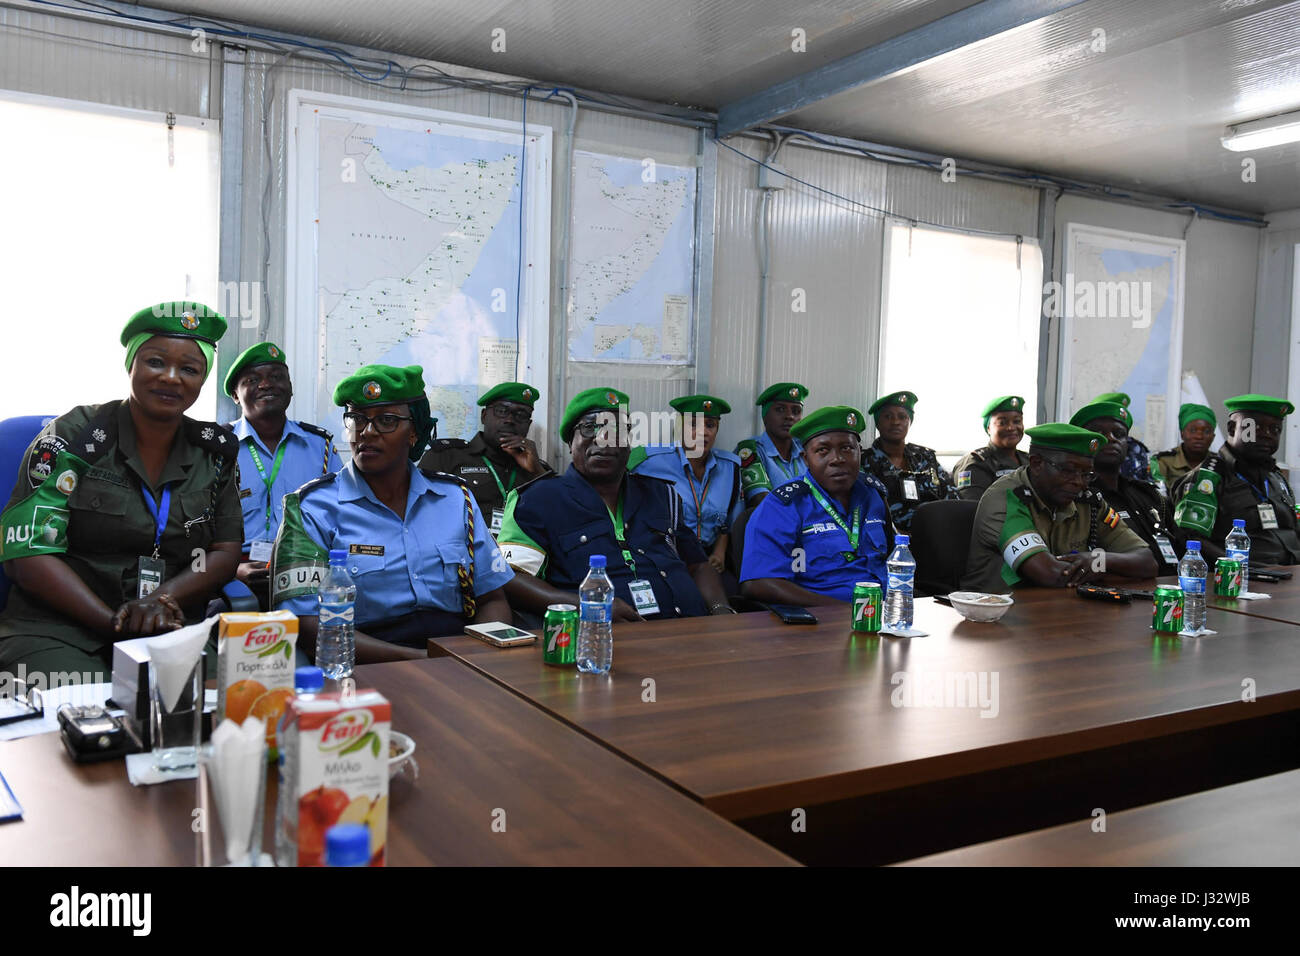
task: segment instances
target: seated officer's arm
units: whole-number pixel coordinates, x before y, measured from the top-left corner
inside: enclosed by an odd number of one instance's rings
[[[513,618],[513,613],[510,605],[507,600],[504,587],[499,587],[478,596],[476,603],[476,613],[472,619],[472,623],[481,623],[500,622],[509,624]]]
[[[519,567],[514,567],[514,577],[503,587],[504,594],[510,606],[537,614],[544,614],[550,604],[567,604],[579,606],[581,597],[575,592],[564,592]],[[643,620],[635,610],[620,598],[614,599],[614,621],[633,622]]]
[[[426,650],[404,647],[371,637],[357,628],[354,633],[357,664],[364,664],[423,659],[427,656]],[[299,633],[298,645],[314,663],[319,619],[317,615],[302,615],[298,617]]]
[[[1035,527],[1027,506],[1010,492],[1004,495],[982,495],[977,509],[974,526],[978,544],[1000,555],[1004,563],[1017,562],[1011,567],[1022,580],[1044,587],[1067,587],[1084,583],[1090,574],[1091,554],[1075,555],[1066,560],[1059,560],[1052,555]]]
[[[1103,572],[1131,578],[1155,578],[1160,572],[1159,565],[1146,542],[1121,520],[1112,529],[1102,523],[1098,544],[1105,550]]]
[[[8,561],[3,564],[4,573],[25,591],[79,624],[96,633],[112,634],[115,609],[107,606],[62,559],[55,555],[34,555]]]
[[[787,604],[799,606],[831,605],[844,603],[835,598],[811,591],[791,581],[777,578],[759,578],[747,580],[741,583],[741,592],[747,598],[769,604]]]
[[[1042,551],[1023,560],[1015,570],[1022,578],[1040,586],[1049,587],[1072,587],[1084,583],[1096,575],[1090,568],[1095,556],[1090,553],[1070,555],[1066,560],[1060,560],[1046,551]]]

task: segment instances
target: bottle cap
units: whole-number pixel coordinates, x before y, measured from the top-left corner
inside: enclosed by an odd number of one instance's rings
[[[910,542],[910,535],[902,534],[898,534],[895,538],[895,542],[897,546],[907,546]]]
[[[370,831],[365,824],[340,824],[330,828],[326,834],[326,865],[335,867],[358,866],[368,865],[370,858]]]
[[[324,676],[321,668],[313,666],[306,666],[295,669],[294,686],[297,693],[309,693],[321,691],[324,685]]]
[[[590,556],[589,563],[589,568],[605,568],[607,564],[606,556],[601,554],[594,554]]]
[[[1195,552],[1199,553],[1201,550],[1201,542],[1197,540],[1189,540],[1186,544],[1186,550],[1190,552]]]
[[[329,560],[331,565],[341,565],[346,564],[349,552],[345,549],[331,549],[329,553]]]
[[[1244,519],[1233,519],[1233,528],[1243,528],[1244,530],[1245,523]]]

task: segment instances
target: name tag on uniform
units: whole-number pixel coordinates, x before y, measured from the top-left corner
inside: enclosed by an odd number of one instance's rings
[[[494,537],[498,535],[502,528],[504,516],[503,510],[498,508],[494,508],[491,513],[490,530]]]
[[[1271,503],[1260,503],[1258,508],[1262,529],[1276,529],[1279,527],[1274,509]]]
[[[661,613],[650,581],[645,579],[638,579],[630,582],[629,587],[633,600],[634,609],[643,616]]]
[[[910,500],[918,500],[918,494],[917,485],[914,479],[905,478],[902,481],[905,499]]]
[[[1118,514],[1120,518],[1125,520],[1125,521],[1129,520],[1129,513],[1125,510],[1119,510]]]
[[[255,562],[270,562],[273,552],[274,542],[269,540],[253,540],[250,544],[249,560]]]
[[[252,493],[252,488],[245,488],[240,490],[239,495],[240,499],[251,497]]]
[[[1155,541],[1166,564],[1174,565],[1178,565],[1178,559],[1172,546],[1170,539],[1164,535],[1155,535]]]
[[[165,564],[161,559],[157,559],[150,556],[139,556],[138,561],[138,587],[137,598],[142,600],[160,587],[165,573]]]

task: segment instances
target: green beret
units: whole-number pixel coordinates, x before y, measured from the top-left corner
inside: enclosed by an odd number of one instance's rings
[[[1209,423],[1212,427],[1217,425],[1217,420],[1214,411],[1207,406],[1193,403],[1185,403],[1180,406],[1178,417],[1180,431],[1193,421],[1203,420]]]
[[[608,387],[597,387],[584,390],[573,397],[564,410],[560,424],[560,436],[565,443],[570,443],[578,420],[587,413],[595,410],[616,409],[620,406],[630,404],[630,398],[623,392]]]
[[[1013,411],[1018,412],[1023,412],[1025,401],[1023,397],[1014,395],[1006,395],[994,399],[987,404],[981,412],[985,431],[987,431],[991,417],[996,413]]]
[[[678,397],[669,402],[670,407],[683,414],[702,414],[708,417],[718,417],[731,412],[731,407],[726,401],[713,396],[701,394]]]
[[[282,349],[270,342],[263,342],[252,346],[239,355],[227,373],[223,385],[226,394],[233,396],[235,392],[235,387],[242,372],[257,365],[270,364],[288,365]]]
[[[892,405],[900,406],[906,410],[910,419],[914,419],[914,406],[919,400],[915,393],[905,390],[890,393],[877,399],[868,410],[869,414],[875,417],[880,409]]]
[[[1031,439],[1031,446],[1037,446],[1060,450],[1092,458],[1101,446],[1107,443],[1107,437],[1071,424],[1057,423],[1048,423],[1026,429],[1026,433]]]
[[[527,405],[532,408],[539,397],[539,391],[534,387],[525,383],[513,382],[503,382],[491,388],[478,399],[477,404],[484,407],[498,401],[509,401]]]
[[[1130,395],[1120,392],[1109,392],[1100,394],[1093,399],[1092,403],[1106,402],[1119,404],[1127,408],[1131,402]]]
[[[1126,407],[1117,403],[1097,401],[1080,408],[1070,419],[1070,424],[1081,427],[1096,419],[1108,418],[1116,420],[1124,424],[1126,428],[1131,428],[1133,420],[1131,414]]]
[[[1259,411],[1280,418],[1284,417],[1294,412],[1295,408],[1293,404],[1287,400],[1271,396],[1253,393],[1236,396],[1226,400],[1225,405],[1230,412]]]
[[[227,322],[223,316],[203,304],[195,302],[179,301],[162,303],[140,310],[129,319],[122,331],[120,341],[123,346],[129,346],[132,339],[139,335],[144,334],[191,338],[213,345],[217,344],[227,330]]]
[[[782,382],[770,386],[761,393],[756,400],[755,405],[764,406],[775,401],[793,401],[801,403],[805,400],[810,391],[801,384],[790,382]]]
[[[333,392],[333,400],[336,405],[343,406],[349,403],[358,406],[413,402],[425,397],[422,366],[416,365],[400,367],[377,364],[363,366],[337,384]]]
[[[790,434],[805,443],[820,434],[835,431],[846,431],[859,434],[865,429],[866,419],[861,412],[854,408],[846,406],[830,406],[819,409],[804,417],[790,429]]]

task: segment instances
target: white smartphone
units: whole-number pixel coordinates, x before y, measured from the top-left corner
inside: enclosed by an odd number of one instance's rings
[[[497,647],[509,647],[520,646],[535,643],[537,639],[536,635],[530,632],[516,628],[509,624],[498,622],[490,622],[485,624],[467,625],[465,629],[466,634]]]

